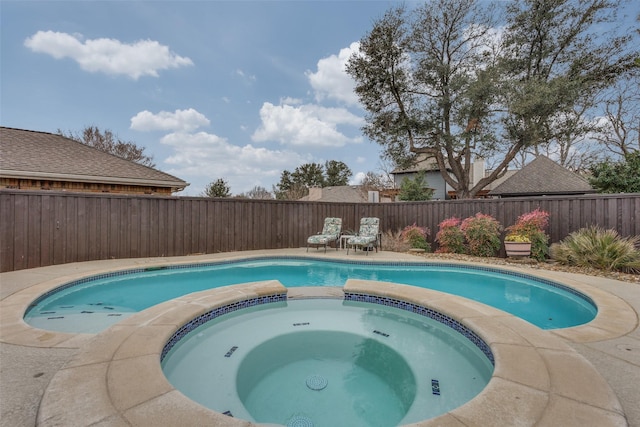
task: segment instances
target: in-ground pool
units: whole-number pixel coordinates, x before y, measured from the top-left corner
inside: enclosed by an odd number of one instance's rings
[[[56,331],[96,333],[134,313],[160,303],[192,292],[241,283],[277,279],[286,287],[309,286],[344,286],[347,279],[385,281],[427,288],[465,297],[493,306],[524,319],[544,329],[564,328],[587,323],[596,316],[596,307],[588,297],[572,289],[553,282],[491,268],[429,263],[390,263],[331,261],[291,257],[285,258],[273,257],[195,265],[186,265],[137,269],[91,277],[72,282],[41,296],[30,306],[25,315],[25,321],[35,327]]]
[[[485,350],[491,358],[465,336],[445,324],[423,315],[377,304],[333,299],[313,299],[273,303],[244,309],[215,318],[194,329],[171,346],[162,359],[163,371],[170,382],[186,396],[213,410],[244,420],[292,426],[393,426],[421,421],[448,412],[473,398],[486,386],[493,372],[492,356],[485,343]]]

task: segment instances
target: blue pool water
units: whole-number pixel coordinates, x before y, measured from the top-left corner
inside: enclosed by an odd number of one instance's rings
[[[35,327],[51,330],[70,332],[98,332],[127,316],[162,302],[193,292],[224,286],[248,282],[277,279],[286,287],[309,286],[344,286],[347,279],[362,279],[406,284],[462,296],[487,304],[520,317],[544,329],[566,328],[589,322],[595,317],[597,309],[587,298],[552,282],[547,283],[522,275],[509,274],[488,268],[471,268],[441,264],[409,264],[358,263],[289,258],[264,258],[250,260],[212,264],[205,266],[183,266],[179,268],[151,269],[78,281],[40,298],[25,314],[25,321]]]

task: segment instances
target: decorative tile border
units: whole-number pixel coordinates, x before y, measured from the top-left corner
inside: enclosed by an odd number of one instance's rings
[[[419,305],[405,301],[392,298],[360,293],[345,292],[344,300],[377,304],[400,309],[424,316],[439,322],[453,329],[461,334],[479,348],[492,364],[495,366],[494,356],[488,344],[473,331],[454,319],[435,310]]]
[[[191,320],[176,331],[165,345],[161,353],[160,360],[162,362],[170,350],[183,338],[189,333],[205,323],[223,315],[231,313],[235,311],[252,307],[259,305],[286,301],[287,297],[286,293],[258,297],[240,301],[218,307],[207,312]]]
[[[345,292],[344,301],[352,301],[370,303],[401,309],[410,312],[432,319],[460,333],[482,351],[489,361],[495,366],[495,359],[489,345],[472,330],[451,317],[429,308],[402,300],[392,298],[360,293]],[[213,309],[193,319],[178,329],[171,337],[163,348],[160,358],[161,363],[175,345],[188,334],[206,323],[223,315],[258,305],[287,301],[287,293],[269,295],[240,301]]]

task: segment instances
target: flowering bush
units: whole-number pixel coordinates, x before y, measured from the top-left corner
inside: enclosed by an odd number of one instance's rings
[[[506,228],[506,232],[505,241],[518,241],[514,239],[521,239],[522,242],[527,240],[532,243],[531,252],[531,257],[541,261],[544,260],[548,252],[548,245],[549,237],[545,232],[549,219],[549,213],[536,208],[534,211],[520,215],[514,225]]]
[[[402,230],[401,235],[402,239],[406,241],[412,248],[424,249],[425,251],[430,252],[431,249],[429,243],[427,242],[427,238],[430,234],[430,230],[426,227],[419,227],[415,223],[406,227]]]
[[[475,216],[467,218],[461,223],[460,228],[466,238],[469,254],[476,256],[490,257],[495,256],[499,249],[501,244],[500,239],[501,225],[496,219],[489,215],[478,213]]]
[[[435,251],[438,253],[457,253],[462,254],[466,253],[464,232],[460,229],[461,219],[454,217],[443,220],[439,225],[439,230],[436,236],[436,241],[439,245],[439,248]]]

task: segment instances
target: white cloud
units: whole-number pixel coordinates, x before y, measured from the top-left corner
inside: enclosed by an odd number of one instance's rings
[[[302,100],[297,98],[287,97],[283,97],[285,98],[281,98],[280,102],[281,104],[294,105],[298,105],[302,104]]]
[[[255,75],[248,74],[243,71],[244,70],[238,69],[235,72],[235,73],[247,82],[251,83],[256,81],[257,79]]]
[[[364,172],[357,172],[349,181],[349,185],[357,185],[361,184],[363,180],[366,176],[366,173]]]
[[[186,110],[177,110],[173,112],[162,111],[157,114],[152,113],[147,110],[140,112],[131,118],[131,124],[130,128],[139,131],[152,131],[156,130],[175,131],[184,131],[188,132],[193,131],[202,126],[207,126],[211,123],[205,116],[194,109],[191,108]]]
[[[270,150],[265,148],[255,147],[250,144],[243,146],[238,146],[230,144],[227,139],[210,133],[202,132],[194,133],[174,132],[166,135],[161,139],[161,143],[170,146],[175,152],[163,161],[170,166],[169,173],[182,177],[194,177],[195,181],[208,183],[222,177],[229,183],[233,194],[237,194],[248,191],[256,185],[266,186],[261,182],[278,182],[282,170],[287,169],[293,170],[297,165],[310,161],[296,153],[284,150]],[[203,188],[187,188],[195,195],[199,194]]]
[[[363,119],[342,108],[327,108],[316,105],[308,104],[298,106],[286,105],[276,106],[265,101],[260,111],[260,115],[262,123],[252,136],[252,140],[256,142],[277,141],[284,145],[300,146],[335,147],[342,147],[349,143],[358,143],[362,141],[362,137],[349,138],[337,129],[337,125],[358,126],[363,125]]]
[[[317,71],[314,73],[308,70],[306,74],[312,87],[315,92],[315,97],[318,102],[328,99],[334,99],[345,103],[348,105],[358,105],[358,99],[354,91],[355,85],[355,81],[345,72],[345,66],[352,54],[359,51],[359,42],[354,42],[347,48],[341,49],[338,55],[332,55],[326,58],[320,59],[317,64]]]
[[[125,75],[137,80],[139,77],[147,75],[157,77],[158,71],[167,69],[193,65],[191,59],[179,56],[173,52],[166,46],[152,40],[141,40],[131,44],[123,43],[116,39],[102,38],[90,40],[83,40],[81,35],[50,31],[39,31],[32,36],[27,38],[24,43],[25,46],[35,52],[48,54],[57,59],[70,58],[76,61],[83,70],[91,72],[101,72],[111,75]]]

